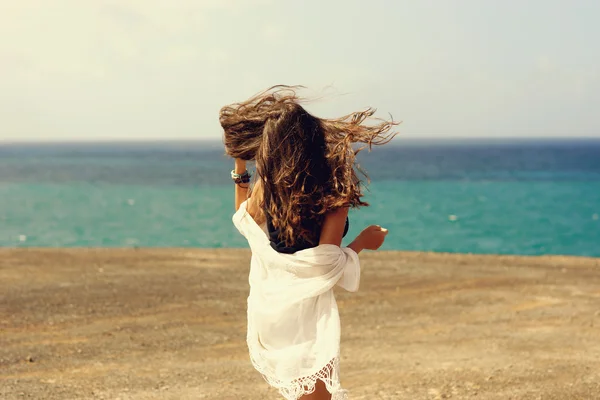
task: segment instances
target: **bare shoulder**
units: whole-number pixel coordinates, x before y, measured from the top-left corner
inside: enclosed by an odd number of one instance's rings
[[[332,219],[343,218],[345,222],[346,217],[347,218],[349,210],[349,207],[341,207],[334,210],[328,212],[325,216],[326,219]]]
[[[328,244],[341,245],[346,223],[346,219],[348,215],[348,207],[342,207],[331,211],[326,214],[322,227],[319,244]]]

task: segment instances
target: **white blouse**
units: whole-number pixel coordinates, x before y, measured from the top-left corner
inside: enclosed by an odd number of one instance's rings
[[[358,255],[352,249],[331,245],[323,245],[289,254],[278,253],[271,247],[265,226],[259,226],[247,211],[247,202],[244,202],[232,218],[234,225],[248,241],[252,254],[249,277],[250,288],[247,316],[248,320],[247,341],[252,363],[270,385],[278,389],[287,400],[297,400],[302,396],[313,392],[318,379],[323,381],[334,400],[347,399],[346,391],[341,389],[339,371],[340,323],[338,310],[332,287],[338,285],[352,293],[358,290],[360,278],[360,267]]]

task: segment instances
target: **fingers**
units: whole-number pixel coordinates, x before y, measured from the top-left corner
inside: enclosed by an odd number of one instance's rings
[[[387,235],[389,231],[387,230],[389,229],[384,228],[379,225],[372,225],[365,229],[365,231],[378,231],[384,233],[384,235]]]
[[[388,229],[384,228],[379,225],[375,225],[377,228],[385,234],[387,234],[388,233]]]

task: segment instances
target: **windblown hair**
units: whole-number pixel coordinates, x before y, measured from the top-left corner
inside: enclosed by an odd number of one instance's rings
[[[301,99],[296,95],[296,90],[301,87],[275,86],[243,102],[223,107],[220,112],[220,123],[224,130],[224,143],[228,156],[256,162],[256,169],[262,193],[258,201],[259,208],[270,217],[273,225],[281,231],[281,238],[287,246],[292,246],[300,239],[314,245],[318,244],[320,233],[314,231],[314,225],[321,226],[326,213],[342,207],[359,207],[368,205],[362,198],[361,182],[357,174],[357,170],[365,175],[355,163],[356,154],[366,147],[388,143],[397,133],[390,131],[398,122],[372,118],[376,110],[371,108],[335,119],[320,119],[308,113],[300,104]],[[362,147],[354,149],[354,143],[363,143]]]

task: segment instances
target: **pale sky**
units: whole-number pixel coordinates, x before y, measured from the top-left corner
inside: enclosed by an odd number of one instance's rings
[[[390,113],[403,122],[400,131],[408,137],[570,137],[575,136],[600,137],[600,1],[594,0],[257,0],[0,0],[0,141],[31,140],[59,140],[218,139],[222,136],[217,113],[224,104],[239,101],[273,84],[308,85],[311,94],[325,97],[306,107],[318,116],[332,117],[369,106],[376,107],[383,118]]]

